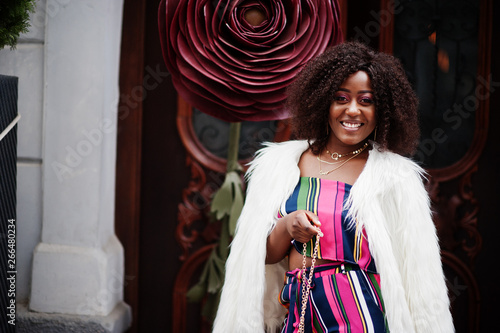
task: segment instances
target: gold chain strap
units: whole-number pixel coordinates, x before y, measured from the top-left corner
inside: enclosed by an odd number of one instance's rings
[[[302,293],[301,312],[299,326],[299,333],[304,333],[304,326],[305,314],[313,277],[314,273],[314,269],[317,256],[319,250],[320,238],[322,235],[321,230],[316,237],[316,241],[313,252],[310,270],[309,276],[306,280],[306,261],[307,243],[303,243],[303,258],[301,274],[302,280]]]

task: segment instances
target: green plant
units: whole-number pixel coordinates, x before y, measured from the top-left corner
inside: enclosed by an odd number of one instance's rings
[[[29,14],[35,11],[35,0],[2,0],[0,3],[0,49],[9,46],[13,49],[16,45],[20,34],[28,31],[30,25],[29,22]]]
[[[244,196],[241,177],[242,169],[238,162],[239,141],[241,129],[241,122],[230,123],[230,128],[229,141],[226,176],[223,183],[212,199],[210,211],[212,215],[213,221],[221,221],[222,223],[220,239],[213,249],[211,254],[206,263],[198,283],[190,289],[186,295],[189,301],[194,302],[200,302],[205,300],[202,310],[202,315],[210,321],[214,321],[217,311],[221,292],[224,281],[225,273],[225,264],[229,254],[229,246],[231,239],[235,233],[236,223],[244,204]]]

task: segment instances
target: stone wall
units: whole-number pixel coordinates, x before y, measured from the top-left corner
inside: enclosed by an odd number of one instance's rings
[[[22,117],[18,127],[17,253],[17,295],[19,328],[26,332],[36,331],[35,322],[49,327],[53,321],[56,332],[62,320],[74,321],[80,326],[87,322],[92,326],[101,323],[104,331],[121,332],[130,324],[130,309],[123,301],[123,285],[124,265],[123,248],[114,233],[114,203],[116,148],[116,115],[119,96],[118,77],[122,11],[123,0],[38,0],[36,12],[31,16],[31,30],[20,37],[16,50],[0,49],[0,73],[19,77],[19,95],[18,110]]]

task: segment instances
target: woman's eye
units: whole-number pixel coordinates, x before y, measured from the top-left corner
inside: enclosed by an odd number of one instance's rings
[[[345,96],[343,96],[339,95],[341,96],[336,96],[335,99],[335,101],[340,102],[344,102],[348,101],[347,97]]]
[[[365,104],[371,104],[373,103],[373,99],[372,99],[368,97],[364,97],[360,99],[360,103]]]

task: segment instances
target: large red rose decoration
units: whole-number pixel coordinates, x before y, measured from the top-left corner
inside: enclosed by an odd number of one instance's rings
[[[329,46],[339,43],[342,39],[339,23],[339,9],[337,0],[162,0],[159,9],[159,27],[164,59],[178,93],[193,106],[210,115],[231,122],[248,120],[255,121],[287,118],[287,112],[283,108],[286,88],[304,64],[309,60],[322,52]]]

